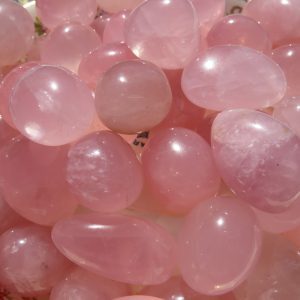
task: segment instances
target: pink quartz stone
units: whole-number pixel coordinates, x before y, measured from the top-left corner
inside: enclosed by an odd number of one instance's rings
[[[129,206],[137,199],[143,188],[143,176],[141,167],[134,152],[128,144],[121,137],[114,133],[107,131],[103,131],[90,134],[82,139],[72,146],[68,154],[69,160],[68,159],[67,179],[73,191],[78,197],[82,205],[96,211],[103,212],[113,212],[121,210]]]
[[[293,203],[299,201],[300,183],[300,139],[288,128],[265,113],[249,110],[238,109],[223,112],[218,115],[213,124],[212,133],[212,143],[215,160],[217,164],[222,177],[225,182],[241,199],[245,200],[255,207],[264,211],[273,213],[286,211]]]
[[[61,24],[68,21],[80,23],[84,25],[89,25],[93,20],[96,14],[97,8],[97,4],[96,0],[62,0],[36,0],[37,14],[45,27],[52,29]]]
[[[274,49],[271,57],[275,62],[279,64],[285,74],[287,81],[287,89],[286,96],[300,96],[300,44],[295,44],[291,45],[287,45]]]
[[[4,197],[8,204],[18,213],[29,220],[42,225],[51,225],[60,219],[73,213],[77,205],[77,202],[69,191],[68,185],[65,179],[66,173],[67,151],[68,147],[47,147],[36,144],[21,136],[14,139],[2,148],[0,155],[0,162],[1,166],[0,173],[0,186]]]
[[[100,46],[101,42],[100,38],[96,32],[90,27],[75,23],[66,23],[57,27],[52,31],[48,34],[41,46],[41,61],[44,63],[62,66],[76,73],[79,65],[83,57]]]
[[[94,213],[78,215],[59,222],[54,227],[52,233],[52,238],[58,249],[72,261],[83,268],[99,274],[110,279],[132,284],[158,284],[168,280],[173,269],[173,239],[167,232],[157,225],[141,219],[119,215],[103,215]]]
[[[70,262],[58,252],[51,240],[50,230],[44,227],[33,225],[25,225],[21,227],[16,227],[11,229],[0,236],[0,284],[11,291],[17,292],[22,295],[30,296],[44,294],[48,294],[53,286],[60,280],[61,280],[70,267]]]
[[[183,128],[178,127],[166,129],[156,133],[148,142],[142,154],[142,163],[145,176],[145,181],[156,199],[163,207],[166,211],[177,214],[184,214],[196,205],[198,202],[209,198],[217,193],[219,187],[220,179],[213,160],[211,149],[204,139],[193,131]]]
[[[182,87],[185,94],[190,101],[198,106],[213,110],[221,110],[235,108],[262,108],[270,106],[280,101],[284,96],[286,89],[286,80],[284,74],[277,64],[267,56],[253,49],[241,46],[233,45],[226,45],[224,46],[216,46],[209,49],[201,55],[185,68],[182,77]]]
[[[14,1],[6,0],[1,0],[0,5],[0,39],[1,43],[0,50],[0,66],[11,65],[17,62],[24,57],[31,47],[33,43],[34,35],[34,27],[33,20],[29,14],[22,6],[18,4]]]
[[[110,20],[111,16],[110,14],[103,11],[102,11],[98,17],[92,22],[90,26],[95,30],[101,39],[102,39],[104,30],[106,25]]]
[[[188,63],[197,55],[199,44],[199,27],[197,15],[194,6],[187,0],[150,0],[144,2],[132,12],[126,24],[125,37],[125,41],[134,53],[138,57],[152,62],[164,69],[179,69],[184,67]]]
[[[295,229],[284,234],[285,238],[289,239],[299,250],[300,248],[300,226]]]
[[[2,147],[9,141],[14,137],[18,136],[19,134],[19,132],[14,129],[5,122],[4,119],[0,113],[0,148]]]
[[[288,44],[293,42],[300,41],[300,8],[298,0],[252,0],[245,6],[243,10],[243,14],[252,18],[258,22],[268,33],[272,41],[274,46]]]
[[[23,135],[37,143],[52,146],[63,145],[71,142],[83,135],[87,131],[93,120],[95,113],[94,104],[94,100],[91,92],[85,84],[74,74],[62,68],[51,66],[40,66],[27,73],[18,83],[15,87],[10,99],[10,112],[14,123],[16,127]]]
[[[255,49],[264,53],[269,54],[272,48],[272,43],[266,31],[254,20],[248,17],[241,15],[237,14],[227,16],[219,20],[212,28],[209,32],[207,36],[207,42],[209,47],[220,45],[232,44],[233,45],[240,45]]]
[[[130,296],[118,298],[112,299],[115,300],[164,300],[164,299],[148,296],[140,295],[136,295],[134,296]]]
[[[79,268],[75,268],[68,275],[53,288],[50,296],[50,300],[69,300],[73,299],[80,300],[110,300],[117,297],[121,297],[130,294],[130,288],[125,284],[117,282],[95,275],[84,270]]]
[[[209,295],[216,295],[223,294],[232,290],[247,278],[256,263],[260,253],[261,239],[261,233],[252,210],[248,206],[238,199],[231,197],[218,197],[207,200],[199,205],[187,216],[178,238],[178,258],[179,264],[183,278],[190,287],[201,293]]]
[[[98,82],[101,78],[104,73],[115,64],[123,61],[132,59],[136,58],[135,56],[127,46],[126,44],[122,43],[109,43],[91,52],[84,57],[81,61],[78,72],[80,78],[85,81],[90,88],[95,89]]]
[[[115,1],[109,0],[97,0],[98,4],[100,7],[102,9],[107,12],[112,13],[117,13],[124,9],[132,9],[136,7],[145,0],[113,0]]]
[[[148,130],[159,124],[166,116],[170,109],[172,100],[172,93],[167,78],[160,68],[149,62],[138,60],[131,60],[118,63],[107,71],[99,82],[96,91],[96,108],[99,117],[108,128],[121,133],[130,134]]]

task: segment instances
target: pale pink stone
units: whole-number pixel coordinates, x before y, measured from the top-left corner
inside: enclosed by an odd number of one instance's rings
[[[82,59],[85,55],[101,46],[101,40],[97,33],[90,27],[75,23],[64,23],[53,30],[48,34],[41,46],[41,61],[44,63],[62,66],[76,73],[79,65]]]
[[[95,115],[94,99],[90,90],[76,75],[62,68],[51,66],[41,66],[35,68],[22,77],[22,78],[15,87],[10,99],[10,112],[14,123],[16,127],[23,135],[37,143],[52,146],[56,146],[69,143],[77,139],[87,131],[92,122]]]
[[[287,81],[287,89],[286,96],[300,96],[300,44],[294,44],[290,45],[287,45],[274,49],[271,57],[275,62],[279,64],[285,74]]]
[[[220,45],[224,45],[228,44],[235,45],[240,45],[255,49],[264,53],[269,54],[272,48],[272,43],[266,31],[254,20],[248,17],[241,15],[237,14],[227,16],[219,20],[212,28],[209,32],[207,36],[207,42],[209,47]]]
[[[178,127],[159,131],[148,142],[142,154],[142,163],[145,176],[145,183],[148,185],[156,200],[160,202],[165,210],[172,213],[183,214],[190,210],[199,202],[211,197],[217,193],[219,187],[220,179],[215,165],[213,159],[211,149],[204,139],[193,131],[183,128]]]
[[[119,215],[103,215],[94,213],[94,214],[77,215],[63,221],[58,222],[53,229],[52,235],[54,242],[60,251],[72,261],[82,267],[105,277],[122,282],[134,284],[158,284],[168,280],[173,269],[173,259],[174,243],[172,238],[167,232],[157,225],[141,219]]]
[[[52,29],[61,24],[65,22],[76,22],[80,23],[84,25],[89,25],[93,20],[96,14],[97,8],[97,0],[62,0],[36,0],[37,14],[45,27]]]
[[[0,5],[0,39],[1,43],[0,50],[0,66],[11,65],[17,62],[24,57],[31,47],[33,43],[34,37],[34,27],[33,20],[27,11],[20,5],[14,1],[8,0],[1,0]]]
[[[113,0],[115,1],[109,0],[97,0],[97,2],[100,8],[107,12],[112,13],[117,13],[124,9],[133,9],[145,0]]]
[[[110,43],[103,46],[93,51],[88,54],[82,59],[78,70],[78,74],[81,79],[85,81],[90,88],[95,89],[98,82],[106,71],[110,68],[115,64],[124,61],[136,58],[135,56],[127,46],[126,44],[122,43]]]
[[[118,63],[107,71],[99,82],[96,91],[96,108],[99,117],[107,127],[117,132],[128,134],[149,130],[160,123],[166,116],[170,109],[172,100],[172,93],[167,78],[160,68],[149,62],[138,60],[131,60]]]
[[[54,245],[51,239],[50,230],[44,227],[33,225],[25,225],[21,227],[16,227],[11,229],[0,236],[0,285],[4,286],[10,291],[18,292],[19,294],[28,296],[48,294],[54,285],[65,276],[71,265],[67,259],[61,255]]]
[[[252,210],[248,206],[238,199],[231,197],[216,197],[201,203],[187,216],[178,238],[178,259],[180,268],[183,278],[190,287],[201,293],[209,295],[217,295],[226,293],[232,290],[245,280],[252,270],[259,257],[261,244],[261,233]]]
[[[19,135],[20,133],[7,124],[4,120],[4,119],[0,113],[0,148],[5,145],[9,141],[13,138]]]
[[[300,6],[298,0],[252,0],[245,6],[243,10],[243,14],[252,18],[258,22],[266,31],[269,35],[272,41],[274,46],[282,45],[300,41]]]
[[[230,189],[236,193],[238,197],[248,202],[255,207],[264,211],[273,213],[286,211],[294,202],[299,201],[300,183],[300,139],[288,128],[265,113],[249,110],[238,109],[238,110],[225,111],[219,114],[213,123],[212,134],[212,143],[215,160],[221,175],[223,179]]]
[[[111,16],[112,15],[103,11],[99,14],[101,15],[95,19],[91,24],[90,26],[95,30],[101,39],[102,39],[104,30],[106,25],[110,20]]]
[[[50,300],[93,300],[110,300],[117,297],[121,297],[130,294],[130,290],[128,285],[110,280],[96,275],[79,268],[76,268],[71,271],[64,279],[57,284],[55,286],[51,291]]]
[[[20,136],[3,146],[0,153],[0,185],[5,199],[14,210],[24,217],[36,223],[43,225],[51,225],[60,219],[73,213],[78,203],[70,192],[66,179],[67,147],[47,147],[36,144],[23,137]]]
[[[118,298],[112,299],[115,300],[164,300],[164,299],[148,296],[140,295],[136,295],[134,296],[130,296]]]
[[[186,65],[197,55],[199,44],[199,25],[197,16],[194,6],[187,0],[150,0],[144,2],[132,12],[126,24],[125,33],[125,40],[135,55],[142,59],[150,61],[165,69],[178,69],[182,68]]]
[[[182,87],[185,94],[190,101],[198,106],[213,110],[221,110],[235,108],[251,108],[256,109],[270,106],[280,101],[284,96],[286,89],[286,80],[283,72],[275,62],[265,55],[253,49],[241,46],[233,45],[224,45],[210,48],[191,63],[184,69],[182,79]]]

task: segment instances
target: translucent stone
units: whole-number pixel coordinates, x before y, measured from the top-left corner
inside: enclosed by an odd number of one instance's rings
[[[71,147],[68,155],[68,159],[67,179],[73,191],[78,197],[82,205],[96,211],[103,212],[113,212],[121,210],[131,205],[139,196],[143,187],[143,175],[141,166],[129,144],[116,134],[108,131],[103,131],[90,134],[79,141]]]
[[[152,0],[144,2],[132,12],[127,22],[125,33],[125,40],[135,55],[142,59],[150,61],[165,69],[178,69],[182,68],[186,65],[197,55],[199,43],[199,25],[196,12],[192,4],[187,0]]]
[[[4,198],[15,211],[30,221],[43,225],[52,225],[58,220],[73,213],[78,203],[71,194],[67,183],[65,179],[66,173],[67,147],[47,147],[36,144],[21,136],[14,139],[3,147],[0,153],[0,162],[1,166],[0,173],[0,185]]]
[[[6,0],[1,0],[0,7],[0,39],[1,43],[0,52],[0,67],[2,66],[11,65],[18,62],[18,60],[22,59],[30,49],[33,43],[34,37],[34,27],[33,20],[28,12],[20,5],[14,1]]]
[[[184,69],[182,79],[182,87],[185,94],[191,102],[201,107],[208,109],[221,111],[225,109],[240,108],[251,108],[256,109],[271,106],[282,99],[286,90],[286,80],[283,72],[275,62],[265,55],[253,49],[241,46],[233,45],[227,45],[223,46],[217,46],[210,48],[196,59]]]
[[[2,146],[3,146],[14,137],[15,137],[19,135],[19,132],[14,129],[5,122],[4,119],[0,113],[0,150]]]
[[[212,133],[212,143],[215,160],[221,175],[225,183],[236,193],[238,197],[246,201],[255,207],[264,211],[274,213],[282,212],[286,210],[299,199],[300,183],[300,139],[288,128],[265,113],[249,110],[237,109],[239,110],[224,111],[217,116],[213,124]]]
[[[97,0],[99,6],[105,11],[111,13],[117,13],[124,9],[133,9],[143,2],[143,0],[113,0],[115,1],[107,0]]]
[[[15,87],[10,100],[10,112],[14,123],[16,127],[23,135],[37,143],[52,146],[56,146],[66,144],[71,142],[83,135],[88,129],[92,122],[95,114],[94,101],[91,91],[88,88],[76,75],[62,68],[51,66],[41,66],[34,69],[23,77]]]
[[[52,233],[52,237],[58,249],[72,261],[82,267],[110,279],[132,284],[158,284],[168,280],[173,269],[173,255],[174,243],[172,238],[167,232],[157,225],[141,219],[119,215],[102,215],[94,213],[95,214],[83,214],[58,222],[54,227]]]
[[[77,73],[78,67],[83,57],[100,46],[101,44],[101,40],[97,33],[90,27],[75,23],[66,23],[57,27],[48,34],[41,46],[41,62],[49,64],[62,66],[76,73]]]
[[[90,88],[95,89],[98,82],[106,71],[110,69],[114,64],[124,61],[136,58],[135,56],[127,46],[126,44],[122,43],[109,43],[93,51],[88,54],[82,59],[78,70],[78,74],[81,79],[85,81]]]
[[[51,291],[50,300],[68,300],[72,299],[81,300],[110,300],[117,297],[121,297],[130,294],[130,290],[128,286],[124,284],[117,282],[95,275],[84,270],[79,268],[76,268],[71,271],[64,279],[57,284],[55,286]]]
[[[104,30],[107,24],[110,20],[111,16],[112,15],[103,11],[99,14],[101,15],[98,17],[92,22],[90,26],[95,30],[101,39],[102,39]]]
[[[26,225],[21,227],[16,227],[11,229],[0,236],[0,284],[5,287],[10,291],[16,292],[22,295],[30,296],[47,295],[55,284],[64,277],[70,266],[70,262],[58,252],[51,240],[50,230],[44,227],[33,225]]]
[[[99,82],[96,91],[96,107],[98,115],[102,122],[109,128],[117,132],[128,134],[136,133],[142,131],[146,131],[152,128],[161,122],[166,116],[170,109],[172,100],[172,93],[167,78],[160,68],[149,62],[138,60],[131,60],[118,63],[107,71]]]
[[[145,176],[145,182],[148,186],[156,199],[163,207],[166,211],[177,214],[184,214],[196,205],[200,201],[204,200],[213,196],[218,190],[220,181],[218,173],[213,160],[211,149],[204,139],[193,131],[183,128],[179,128],[166,129],[156,133],[154,137],[149,140],[142,154],[142,163]]]
[[[115,300],[164,300],[164,299],[148,296],[138,295],[134,295],[136,296],[130,296],[118,298],[112,299]]]
[[[62,0],[36,0],[37,14],[45,27],[52,29],[65,22],[77,22],[83,25],[87,25],[91,24],[96,14],[97,8],[97,0]]]
[[[238,14],[227,16],[219,20],[212,28],[209,32],[207,36],[207,42],[209,47],[213,47],[213,46],[230,44],[233,45],[240,45],[255,49],[264,53],[269,54],[272,48],[272,43],[266,31],[254,20],[248,17]]]
[[[284,234],[284,236],[288,239],[299,249],[300,249],[300,224],[297,228]]]
[[[201,203],[187,216],[184,224],[179,234],[178,243],[178,258],[179,264],[183,278],[190,287],[201,293],[209,295],[215,295],[224,294],[232,290],[245,280],[249,275],[256,263],[260,253],[261,243],[261,233],[252,210],[240,200],[232,197],[216,197]]]

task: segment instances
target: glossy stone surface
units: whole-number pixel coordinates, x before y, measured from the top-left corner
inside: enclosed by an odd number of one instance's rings
[[[282,99],[286,90],[286,80],[284,74],[277,64],[264,54],[252,49],[246,47],[233,45],[226,45],[224,46],[216,46],[209,49],[201,55],[185,68],[182,77],[182,87],[185,94],[191,102],[203,108],[220,111],[220,110],[236,108],[251,108],[256,109],[271,106]]]
[[[300,139],[288,128],[265,113],[249,110],[238,109],[240,110],[224,111],[217,116],[213,124],[212,133],[212,143],[215,160],[221,175],[228,187],[235,192],[237,196],[257,208],[271,213],[276,212],[278,213],[288,209],[297,199],[300,189]]]
[[[69,143],[77,139],[87,131],[95,115],[94,100],[91,92],[88,88],[78,77],[64,69],[52,66],[43,66],[35,68],[20,80],[14,89],[10,102],[10,112],[14,123],[16,127],[23,135],[37,143],[51,146],[55,146]]]
[[[0,284],[9,290],[17,292],[22,295],[30,296],[37,295],[44,295],[48,294],[53,286],[60,280],[61,280],[70,267],[70,262],[60,254],[53,244],[51,240],[50,230],[44,227],[33,225],[25,225],[27,226],[17,227],[11,229],[0,236]]]
[[[174,243],[171,237],[166,231],[154,224],[141,219],[119,215],[102,215],[94,213],[74,216],[71,218],[58,222],[54,227],[52,233],[52,237],[55,244],[62,253],[75,263],[86,269],[108,278],[119,281],[132,284],[158,284],[164,282],[170,277],[173,267],[173,249]]]
[[[105,11],[111,13],[117,13],[124,9],[133,9],[143,2],[143,0],[113,0],[115,1],[107,0],[97,0],[99,6]]]
[[[63,0],[65,1],[58,0],[36,0],[37,14],[45,27],[52,29],[65,22],[77,22],[84,25],[89,25],[93,20],[96,14],[97,8],[97,0]]]
[[[269,54],[272,48],[272,43],[266,31],[254,20],[248,17],[239,14],[235,14],[224,17],[217,22],[212,28],[209,32],[207,36],[207,43],[209,47],[213,47],[213,46],[230,44],[233,45],[240,45],[255,49],[264,53]]]
[[[99,82],[97,86],[95,98],[97,113],[102,122],[109,128],[120,133],[130,134],[149,130],[158,124],[165,118],[171,107],[172,95],[168,81],[161,69],[149,62],[138,60],[131,60],[118,63],[107,71]]]
[[[130,296],[113,299],[116,300],[164,300],[159,298],[147,296],[141,295],[137,295],[133,296]]]
[[[127,22],[125,33],[125,40],[127,44],[131,49],[135,55],[142,59],[150,61],[165,69],[179,69],[184,67],[188,63],[197,55],[199,43],[199,27],[198,18],[195,10],[191,3],[187,0],[172,0],[168,1],[162,0],[150,0],[143,3],[132,12]]]
[[[97,33],[90,27],[75,23],[66,23],[57,27],[48,34],[41,46],[41,62],[48,64],[62,66],[76,73],[77,73],[79,64],[83,57],[100,46],[101,46],[101,40]]]
[[[34,27],[33,20],[29,14],[22,6],[17,3],[13,1],[7,0],[1,0],[0,5],[0,39],[1,43],[0,52],[0,66],[12,65],[25,56],[31,47],[33,43],[34,35]]]
[[[250,208],[238,199],[231,197],[216,197],[201,203],[186,217],[185,222],[179,234],[178,243],[178,260],[182,276],[188,285],[196,291],[209,295],[216,295],[223,294],[232,290],[247,278],[255,265],[260,254],[261,240],[261,233],[253,213]]]
[[[113,281],[96,275],[79,268],[76,268],[71,271],[64,279],[57,284],[55,286],[51,291],[50,300],[68,300],[72,299],[81,300],[110,300],[114,298],[128,295],[131,292],[128,285]]]
[[[0,113],[0,148],[5,145],[8,141],[15,137],[19,135],[19,133],[18,131],[14,129],[5,122],[4,119]]]
[[[105,27],[110,20],[111,16],[112,15],[103,11],[99,14],[101,15],[95,19],[91,24],[90,26],[95,30],[102,40],[103,34]]]
[[[145,176],[145,182],[149,187],[155,198],[163,207],[168,212],[179,214],[184,214],[192,208],[199,202],[213,196],[218,191],[220,180],[216,167],[213,160],[211,149],[204,139],[193,131],[183,128],[177,128],[167,129],[157,132],[155,136],[149,140],[142,154],[142,163]]]
[[[300,226],[297,227],[297,228],[288,232],[284,234],[284,237],[288,239],[299,249],[300,249]]]

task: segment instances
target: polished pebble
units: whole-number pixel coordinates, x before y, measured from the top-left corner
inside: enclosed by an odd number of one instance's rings
[[[143,2],[145,0],[113,0],[115,1],[107,0],[97,0],[97,2],[101,9],[102,9],[107,12],[112,13],[117,13],[124,9],[133,9]]]

